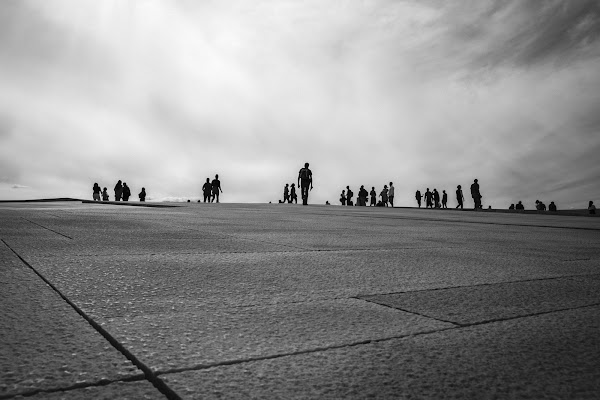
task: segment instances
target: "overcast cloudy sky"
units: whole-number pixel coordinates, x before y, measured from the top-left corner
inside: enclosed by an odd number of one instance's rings
[[[384,183],[394,181],[398,205],[414,205],[414,190],[428,187],[448,190],[452,207],[457,183],[467,188],[475,177],[480,180],[484,206],[504,208],[520,199],[531,209],[535,200],[555,201],[560,208],[587,208],[587,200],[600,200],[600,1],[516,1],[284,0],[1,0],[0,5],[0,199],[56,197],[91,198],[94,181],[112,190],[118,178],[128,183],[136,196],[143,185],[152,199],[198,199],[204,179],[220,174],[226,202],[277,202],[284,184],[294,182],[304,162],[310,162],[315,184],[310,203],[338,202],[340,192],[348,184],[356,191],[361,184],[381,190]]]

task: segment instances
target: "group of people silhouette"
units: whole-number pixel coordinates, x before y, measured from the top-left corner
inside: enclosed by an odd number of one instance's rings
[[[313,188],[313,183],[312,172],[309,168],[309,164],[307,161],[304,165],[304,167],[299,170],[297,181],[298,186],[301,192],[302,204],[307,206],[309,193]],[[286,183],[284,187],[283,194],[283,200],[279,200],[279,203],[293,203],[297,204],[298,198],[296,191],[296,187],[295,183],[288,184]]]
[[[389,182],[389,188],[386,184],[378,195],[374,185],[369,193],[362,184],[356,197],[356,205],[353,200],[354,194],[349,185],[342,191],[339,199],[342,206],[367,206],[367,201],[370,195],[369,206],[387,207],[389,206],[393,207],[394,205],[395,189],[392,182]],[[378,202],[378,197],[382,198]]]
[[[369,206],[388,207],[394,207],[395,189],[391,181],[388,186],[384,185],[378,197],[374,185],[369,193],[362,184],[356,198],[356,205],[353,200],[354,194],[349,185],[342,191],[339,199],[342,206],[367,206],[367,202],[370,195]],[[425,208],[447,208],[448,196],[445,189],[440,194],[435,187],[431,192],[428,187],[423,195],[418,189],[414,196],[420,209],[423,197],[425,200]],[[302,204],[307,206],[309,193],[313,188],[313,175],[307,161],[298,173],[297,184],[301,191]],[[207,178],[202,188],[204,202],[219,202],[219,195],[223,193],[218,173],[214,179]],[[131,188],[119,179],[114,188],[114,201],[128,201],[131,195]],[[279,203],[293,203],[297,204],[296,183],[286,184],[283,191],[283,200],[279,200]],[[482,197],[478,179],[474,179],[470,187],[471,196],[473,200],[475,210],[482,209]],[[102,190],[98,183],[93,184],[93,201],[110,201],[106,186]],[[456,194],[457,208],[464,208],[464,197],[461,185],[457,185]],[[511,204],[508,210],[525,210],[521,200],[516,204]],[[546,211],[546,206],[541,200],[536,200],[536,209],[540,211]],[[138,196],[140,201],[145,202],[147,194],[143,186]],[[588,209],[589,214],[595,214],[596,206],[589,200]],[[548,206],[548,211],[557,211],[557,206],[552,200]],[[378,202],[377,197],[381,198]]]
[[[206,178],[206,182],[202,185],[203,198],[203,202],[208,202],[213,203],[216,198],[216,203],[219,203],[219,194],[223,192],[221,187],[221,183],[219,179],[219,175],[217,173],[211,183],[210,178]]]
[[[114,188],[114,201],[129,201],[131,194],[131,190],[127,183],[118,180],[118,181]],[[93,201],[109,201],[109,195],[107,191],[107,186],[101,189],[98,183],[94,183],[93,188]],[[140,201],[144,202],[146,198],[146,192],[144,187],[142,187],[141,191],[138,195]]]
[[[443,190],[441,195],[435,187],[432,192],[428,187],[423,195],[420,190],[416,190],[415,197],[419,208],[421,208],[423,197],[425,201],[425,208],[447,208],[448,196],[445,189]],[[474,204],[474,210],[482,209],[482,203],[481,201],[482,197],[479,184],[478,179],[474,179],[474,181],[471,185],[470,189]],[[457,185],[456,194],[456,198],[457,204],[455,208],[464,209],[464,196],[461,185]]]

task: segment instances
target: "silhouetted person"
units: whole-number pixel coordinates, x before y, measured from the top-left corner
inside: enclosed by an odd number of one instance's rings
[[[140,193],[138,194],[140,201],[141,202],[145,202],[146,196],[146,192],[144,187],[142,187],[142,189]]]
[[[440,197],[439,193],[435,187],[433,191],[433,196],[435,207],[436,208],[440,208]]]
[[[362,206],[366,206],[367,200],[367,198],[369,194],[365,188],[364,189],[364,185],[361,185],[358,196],[359,196],[359,203],[358,205]]]
[[[116,184],[114,189],[115,197],[115,201],[120,201],[122,196],[123,190],[122,180],[118,180],[117,184]]]
[[[445,190],[443,190],[442,199],[442,208],[447,208],[447,198],[448,198],[447,194]]]
[[[382,203],[386,208],[388,205],[388,190],[387,185],[384,185],[384,187],[382,190],[380,194]]]
[[[474,179],[474,183],[470,185],[472,186],[470,187],[471,193],[471,195],[474,201],[474,209],[481,209],[482,207],[481,199],[482,197],[480,193],[480,188],[477,179]]]
[[[202,187],[203,197],[203,201],[204,203],[209,202],[211,202],[212,188],[212,186],[210,182],[210,178],[206,178],[206,182],[204,183]]]
[[[415,196],[416,199],[418,204],[418,207],[421,208],[421,202],[422,196],[420,191],[418,190],[417,189]]]
[[[596,214],[596,208],[593,202],[594,201],[589,201],[588,210],[589,214]]]
[[[352,206],[353,204],[353,203],[352,199],[354,194],[351,189],[347,185],[346,197],[347,201],[346,202],[347,206]]]
[[[512,203],[509,207],[509,210],[514,210],[515,208],[514,202],[513,205]]]
[[[211,202],[213,202],[216,197],[216,202],[219,203],[219,194],[222,193],[221,184],[219,179],[218,178],[218,174],[215,174],[215,179],[211,182],[212,194]]]
[[[310,163],[305,163],[304,168],[300,169],[298,176],[298,186],[300,186],[303,203],[303,205],[307,205],[308,200],[309,190],[312,190],[313,186],[312,171],[308,168]]]
[[[456,208],[459,208],[463,209],[464,197],[461,187],[461,185],[458,185],[457,188],[456,192],[457,204]]]
[[[326,201],[325,205],[330,205],[329,201]]]
[[[340,198],[341,205],[344,206],[346,205],[346,195],[345,190],[342,190]]]
[[[109,201],[109,196],[107,192],[107,188],[105,186],[102,193],[102,200],[105,201]]]
[[[96,201],[100,201],[100,195],[101,189],[98,183],[94,183],[93,188],[93,200]]]
[[[394,193],[394,191],[393,182],[390,182],[390,185],[388,191],[388,199],[391,207],[393,207]]]
[[[284,187],[283,198],[283,203],[289,202],[289,184],[286,183]]]
[[[297,204],[297,199],[296,188],[294,183],[291,184],[290,193],[290,198],[289,203],[295,202],[293,203]]]
[[[129,197],[131,196],[131,192],[129,187],[128,187],[126,183],[123,183],[122,192],[123,201],[128,201]]]
[[[557,208],[554,202],[552,200],[548,206],[548,210],[552,212],[556,212],[557,210]]]
[[[427,208],[433,208],[433,193],[431,192],[430,191],[428,187],[427,189],[424,196],[425,197],[426,207]]]
[[[377,194],[374,187],[372,187],[372,189],[370,192],[370,206],[375,206],[376,204],[377,198]]]
[[[522,205],[522,201],[518,201],[518,202],[515,207],[516,210],[523,210],[525,209],[523,203]]]
[[[541,211],[545,211],[546,209],[546,207],[544,203],[538,200],[535,201],[536,205],[536,210]]]

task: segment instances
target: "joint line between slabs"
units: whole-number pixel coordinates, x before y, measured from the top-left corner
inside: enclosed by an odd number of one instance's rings
[[[4,244],[7,247],[28,267],[49,286],[82,317],[99,333],[118,351],[122,354],[144,373],[145,377],[150,383],[170,400],[179,400],[182,398],[163,381],[147,366],[128,350],[107,331],[90,317],[74,303],[69,299],[55,286],[31,265],[8,244],[4,239],[0,239]]]
[[[534,278],[521,280],[486,283],[482,283],[470,285],[442,287],[438,288],[421,289],[406,291],[391,292],[372,294],[367,294],[355,297],[363,300],[367,300],[366,298],[370,297],[403,294],[408,294],[424,292],[448,290],[459,289],[463,289],[475,287],[490,286],[513,284],[532,282],[564,279],[581,278],[591,276],[599,276],[600,273],[594,273],[590,274],[581,274],[557,276],[553,277]]]
[[[22,217],[21,218],[35,225],[45,229],[62,236],[67,238],[71,240],[73,240],[73,238],[67,235],[61,233],[52,229],[37,223],[30,220],[26,218]]]
[[[109,385],[114,383],[123,382],[127,383],[130,382],[137,382],[147,380],[143,374],[139,374],[133,376],[114,380],[104,379],[94,382],[90,382],[76,383],[72,385],[62,387],[58,387],[43,389],[33,389],[15,393],[7,394],[0,394],[0,400],[11,399],[20,396],[27,397],[42,393],[49,393],[64,392],[92,387],[100,387]]]
[[[224,366],[228,366],[275,359],[292,356],[302,355],[352,347],[368,344],[391,341],[392,340],[403,339],[454,330],[458,330],[475,326],[524,318],[541,315],[567,311],[596,306],[600,306],[600,302],[588,305],[563,309],[518,316],[501,319],[491,320],[468,324],[462,324],[446,321],[454,325],[454,326],[430,330],[409,334],[374,339],[370,339],[337,345],[308,349],[295,352],[283,353],[243,359],[229,360],[207,364],[201,364],[189,367],[177,368],[161,371],[157,371],[155,375],[162,375],[178,373],[190,371],[195,371]]]
[[[453,321],[441,319],[413,311],[380,303],[358,297],[352,297],[355,299],[385,307],[420,316],[429,319],[435,320],[441,322],[452,324],[456,327],[461,327],[461,324]]]

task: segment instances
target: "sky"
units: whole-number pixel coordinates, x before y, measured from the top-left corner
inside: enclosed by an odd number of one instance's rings
[[[437,188],[449,192],[449,207],[456,205],[454,191],[460,183],[470,206],[469,185],[478,178],[485,207],[504,208],[520,200],[531,209],[536,199],[555,202],[560,209],[586,208],[588,200],[600,201],[600,1],[458,0],[331,0],[1,0],[0,5],[0,199],[71,197],[91,199],[94,182],[111,190],[119,179],[130,185],[134,200],[143,185],[151,201],[199,199],[203,182],[218,173],[223,187],[222,202],[268,203],[281,199],[285,183],[296,182],[299,169],[308,161],[315,181],[309,204],[339,203],[340,191],[349,185],[356,194],[361,184],[379,191],[392,180],[396,189],[396,206],[415,206],[414,191]]]

